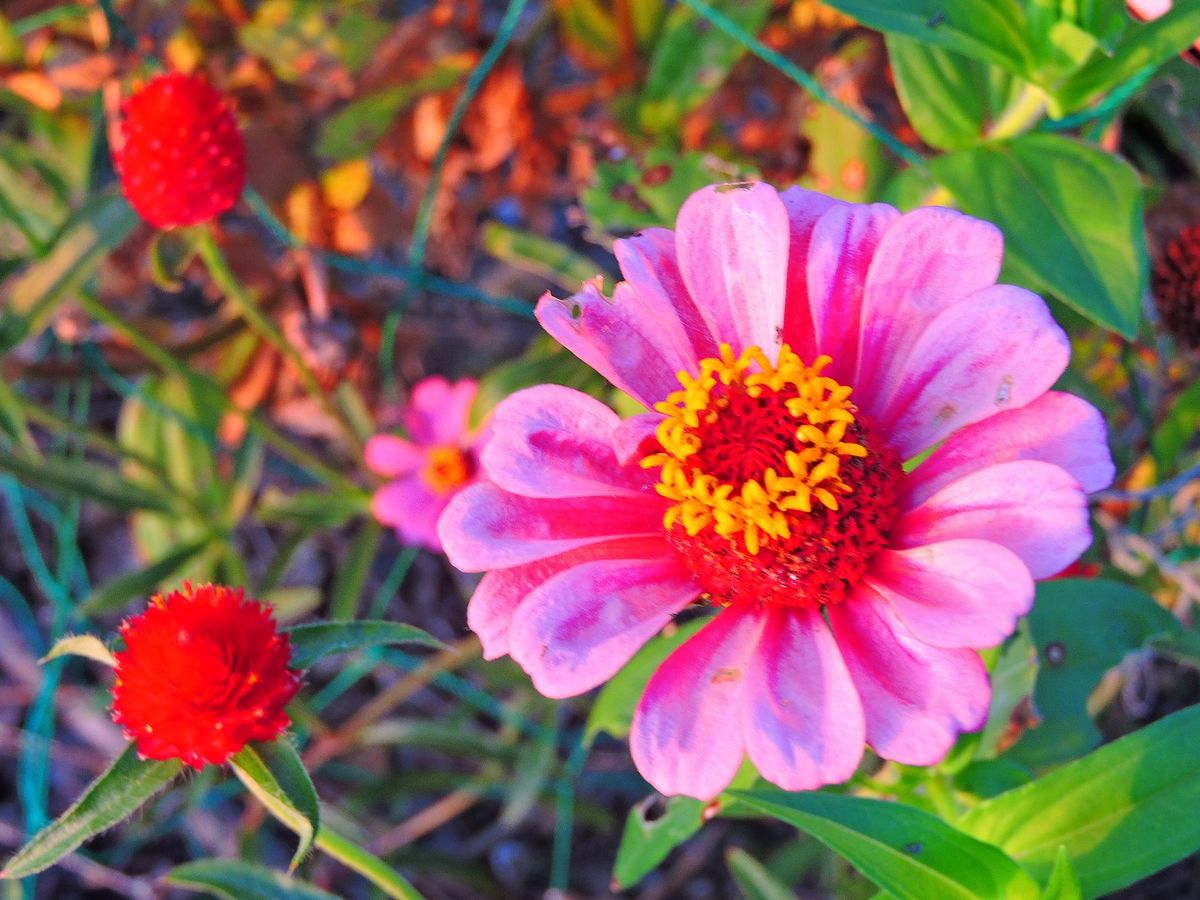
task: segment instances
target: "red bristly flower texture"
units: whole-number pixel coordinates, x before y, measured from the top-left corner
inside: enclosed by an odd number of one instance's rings
[[[245,146],[233,115],[224,97],[202,78],[175,72],[156,77],[136,92],[123,104],[121,128],[124,142],[114,156],[124,195],[140,215],[154,226],[164,229],[188,226],[208,221],[231,208],[240,197],[246,178]]]
[[[299,689],[300,674],[289,667],[292,651],[290,639],[278,630],[270,610],[257,601],[246,599],[242,589],[216,585],[193,586],[185,581],[182,590],[154,597],[145,613],[126,620],[119,629],[126,647],[117,653],[112,715],[144,759],[179,759],[198,770],[207,764],[222,764],[251,741],[271,741],[291,724],[284,708]]]

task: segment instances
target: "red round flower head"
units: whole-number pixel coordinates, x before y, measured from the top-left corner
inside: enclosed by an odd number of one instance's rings
[[[194,587],[185,582],[183,590],[155,596],[146,612],[125,621],[120,629],[126,648],[116,653],[116,679],[113,691],[113,717],[145,759],[179,759],[198,770],[206,764],[222,764],[249,742],[274,740],[291,722],[283,709],[299,689],[299,673],[289,668],[292,649],[288,636],[279,632],[269,610],[255,600],[245,601],[243,590],[211,585]]]
[[[142,217],[157,227],[166,229],[206,222],[234,206],[245,184],[245,153],[243,141],[225,98],[201,78],[176,72],[156,77],[125,101],[121,126],[124,143],[114,157],[125,196]]]

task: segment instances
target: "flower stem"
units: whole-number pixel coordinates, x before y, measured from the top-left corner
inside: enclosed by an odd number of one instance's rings
[[[956,822],[960,815],[960,811],[953,795],[947,776],[935,771],[930,771],[924,782],[928,797],[941,818],[950,823]]]
[[[272,321],[262,311],[231,270],[210,229],[200,230],[196,240],[197,253],[204,262],[214,282],[231,302],[250,327],[294,366],[304,388],[325,413],[339,428],[356,455],[361,458],[363,447],[362,441],[319,384],[314,373],[295,346],[287,340]]]
[[[998,117],[987,132],[987,140],[1002,140],[1014,137],[1030,130],[1038,124],[1044,116],[1047,100],[1045,92],[1041,88],[1029,83],[1025,83],[1015,99]]]

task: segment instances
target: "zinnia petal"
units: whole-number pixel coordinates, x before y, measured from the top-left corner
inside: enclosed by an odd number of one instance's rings
[[[497,406],[492,417],[493,436],[480,458],[490,478],[503,489],[529,497],[573,497],[636,494],[652,489],[648,478],[640,468],[627,471],[616,457],[611,438],[620,425],[619,417],[596,399],[561,385],[541,385],[512,394]]]
[[[916,638],[937,647],[991,647],[999,644],[1014,630],[1017,620],[1031,608],[1035,586],[1024,563],[1009,549],[987,541],[963,539],[924,545],[903,550],[883,550],[874,560],[865,581],[886,599]]]
[[[908,458],[948,437],[955,430],[1005,410],[1023,407],[1047,391],[1066,368],[1070,353],[1069,338],[1053,320],[1043,299],[1021,288],[1001,284],[983,291],[964,302],[951,306],[935,318],[914,345],[892,384],[881,385],[878,393],[855,398],[887,437],[892,448]]]
[[[789,241],[787,212],[776,191],[763,183],[708,186],[692,194],[681,208],[677,220],[676,243],[680,272],[691,296],[695,298],[713,336],[739,350],[755,344],[769,353],[779,346],[784,318]]]
[[[462,571],[470,572],[509,567],[556,555],[583,546],[616,537],[637,536],[663,537],[662,519],[665,502],[656,496],[569,498],[549,500],[519,496],[486,482],[467,487],[453,498],[442,515],[438,526],[444,548],[452,563]]]
[[[954,433],[905,479],[905,492],[911,505],[918,505],[942,487],[979,469],[1004,462],[1020,460],[1039,460],[1057,465],[1072,475],[1088,493],[1106,488],[1112,481],[1115,469],[1108,445],[1106,424],[1100,412],[1089,403],[1073,395],[1051,391],[1024,407],[999,413]]]
[[[985,721],[991,697],[987,671],[977,653],[971,650],[934,648],[911,636],[887,604],[868,588],[863,588],[842,604],[828,608],[830,623],[862,703],[866,726],[866,740],[881,757],[910,765],[931,765],[941,761],[962,731],[978,730]]]
[[[843,781],[854,773],[862,754],[865,732],[862,707],[834,638],[818,610],[775,608],[764,610],[762,636],[750,663],[742,699],[742,719],[749,756],[764,777],[786,790],[805,790]]]
[[[711,799],[729,784],[744,759],[745,747],[741,723],[745,678],[763,630],[764,619],[759,612],[728,609],[717,614],[714,619],[669,656],[651,678],[636,711],[630,737],[630,748],[639,772],[661,793]]]
[[[701,589],[674,553],[651,560],[612,559],[580,563],[554,576],[529,593],[516,611],[509,630],[510,653],[531,677],[536,688],[545,696],[559,698],[581,694],[613,676],[643,644],[669,622],[674,614],[696,599]]]
[[[1060,467],[1041,461],[1024,460],[998,464],[975,472],[945,486],[916,507],[903,513],[894,528],[892,543],[895,548],[908,548],[960,538],[975,538],[999,544],[1013,551],[1025,564],[1034,578],[1048,578],[1072,563],[1092,543],[1085,496],[1078,482]]]
[[[780,193],[789,218],[789,255],[784,326],[784,337],[803,360],[813,360],[817,355],[815,334],[808,295],[808,253],[814,229],[821,216],[832,207],[842,205],[842,201],[817,192],[793,186]]]

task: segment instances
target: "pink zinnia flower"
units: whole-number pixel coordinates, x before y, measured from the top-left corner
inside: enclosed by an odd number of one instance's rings
[[[439,516],[453,496],[476,479],[479,467],[477,455],[478,435],[469,428],[469,413],[478,391],[478,382],[468,379],[452,384],[441,376],[425,378],[414,386],[402,419],[409,439],[393,435],[376,435],[368,441],[365,450],[365,463],[375,473],[395,480],[380,488],[372,497],[372,511],[379,522],[394,528],[402,541],[440,552],[442,548],[436,528]]]
[[[1113,473],[1102,417],[1088,403],[1050,389],[1068,363],[1069,343],[1040,298],[1021,288],[997,284],[1003,241],[996,227],[950,210],[928,207],[902,215],[890,206],[849,204],[800,189],[743,184],[708,187],[686,201],[674,231],[651,228],[616,244],[624,278],[609,301],[591,284],[565,302],[542,297],[537,317],[554,337],[653,412],[622,421],[599,401],[564,387],[544,385],[513,394],[496,408],[481,481],[453,499],[439,525],[450,561],[465,571],[486,571],[467,612],[489,658],[510,654],[549,697],[576,695],[607,680],[677,613],[700,598],[718,612],[653,674],[636,712],[630,744],[638,769],[661,792],[710,798],[725,788],[747,755],[764,777],[789,790],[809,789],[851,777],[867,742],[884,758],[919,766],[940,761],[960,732],[982,727],[991,697],[988,675],[975,649],[1000,644],[1031,605],[1034,580],[1060,572],[1090,544],[1086,493],[1108,484]],[[904,464],[934,451],[907,474]]]

